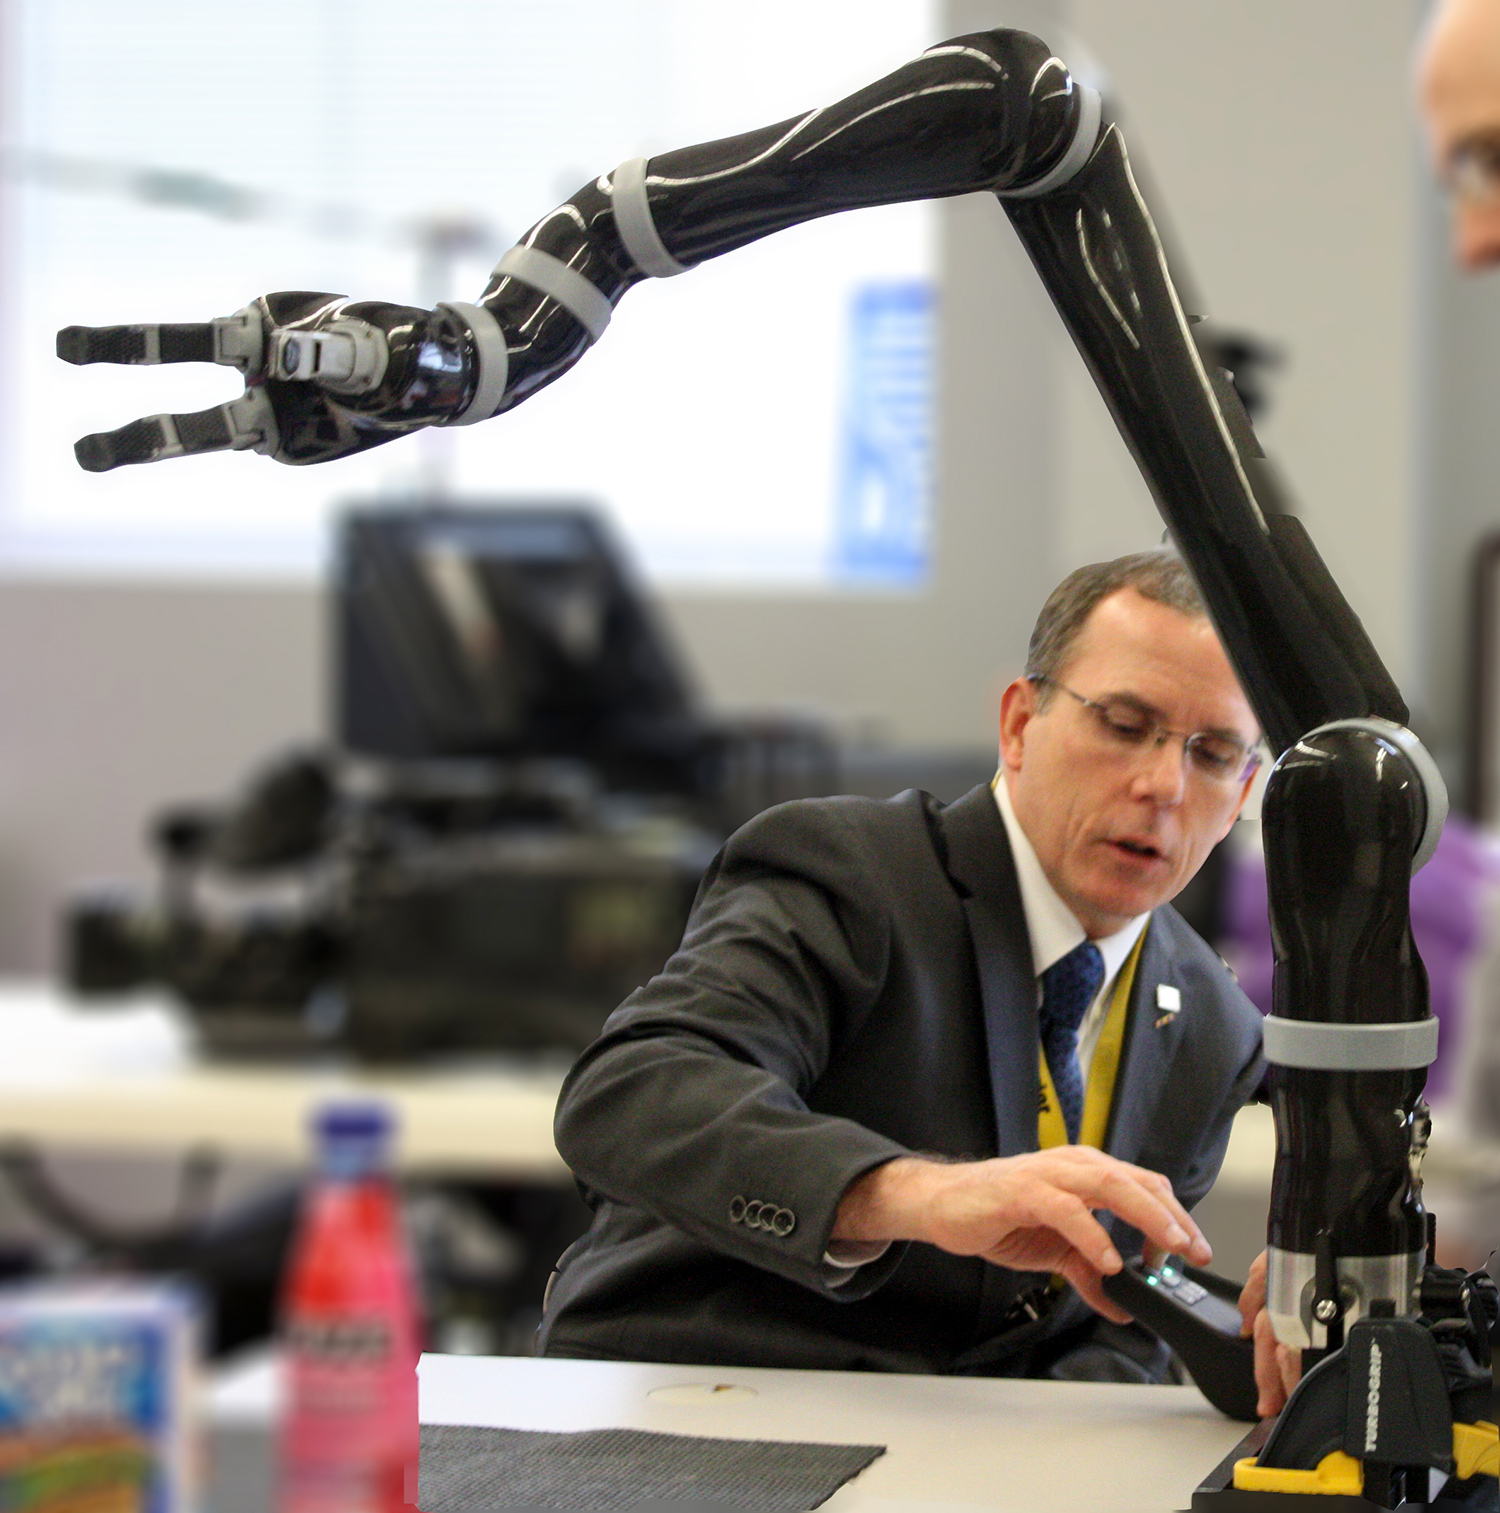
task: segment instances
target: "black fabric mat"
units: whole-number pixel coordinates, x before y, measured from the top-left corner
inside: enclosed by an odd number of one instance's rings
[[[618,1429],[563,1433],[478,1427],[422,1425],[421,1432],[418,1507],[425,1513],[468,1513],[472,1510],[549,1508],[627,1510],[652,1501],[796,1513],[818,1507],[842,1485],[884,1453],[884,1447],[718,1439]]]

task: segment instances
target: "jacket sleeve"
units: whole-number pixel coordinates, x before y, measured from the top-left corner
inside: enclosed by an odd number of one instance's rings
[[[555,1121],[558,1148],[587,1192],[640,1208],[715,1249],[841,1300],[867,1296],[900,1262],[901,1245],[852,1274],[827,1267],[823,1260],[843,1192],[860,1175],[907,1152],[903,1146],[851,1121],[814,1112],[807,1101],[837,1045],[876,1004],[885,978],[892,933],[882,901],[883,873],[857,820],[859,800],[799,802],[770,811],[734,836],[706,874],[680,949],[657,977],[626,1000],[572,1070],[564,1085]]]

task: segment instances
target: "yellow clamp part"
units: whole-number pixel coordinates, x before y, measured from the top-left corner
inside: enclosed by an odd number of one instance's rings
[[[1453,1427],[1453,1451],[1456,1464],[1455,1475],[1462,1480],[1480,1473],[1500,1478],[1500,1429],[1494,1424],[1482,1420],[1473,1424],[1455,1423]]]
[[[1361,1463],[1340,1450],[1325,1456],[1315,1470],[1260,1467],[1252,1456],[1235,1463],[1233,1485],[1238,1490],[1323,1494],[1360,1495],[1363,1488],[1363,1469]],[[1474,1424],[1454,1423],[1453,1430],[1454,1475],[1462,1481],[1479,1473],[1500,1478],[1500,1426],[1482,1420]]]
[[[1363,1470],[1360,1462],[1342,1451],[1334,1451],[1323,1458],[1315,1470],[1287,1468],[1260,1467],[1253,1456],[1235,1462],[1233,1484],[1236,1490],[1359,1496],[1363,1489]]]

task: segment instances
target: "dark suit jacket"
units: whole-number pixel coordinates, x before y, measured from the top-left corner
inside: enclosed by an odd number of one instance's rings
[[[1037,1149],[1039,1031],[1031,953],[1014,865],[992,794],[982,786],[947,808],[915,790],[888,801],[848,798],[797,801],[766,812],[732,837],[705,877],[680,950],[659,975],[625,1002],[568,1076],[557,1111],[557,1143],[597,1211],[591,1231],[560,1260],[538,1339],[542,1355],[910,1372],[1035,1370],[1037,1337],[1080,1339],[1098,1320],[1070,1291],[1044,1324],[1014,1333],[1014,1300],[1040,1279],[919,1244],[897,1245],[837,1287],[823,1259],[841,1196],[855,1178],[894,1157],[922,1152],[966,1160]],[[1154,912],[1138,967],[1107,1140],[1111,1154],[1165,1173],[1190,1207],[1216,1177],[1234,1115],[1261,1081],[1260,1018],[1220,960],[1168,907]],[[1182,1010],[1158,1028],[1156,987],[1178,986]],[[1116,1226],[1123,1254],[1139,1253],[1139,1235]]]

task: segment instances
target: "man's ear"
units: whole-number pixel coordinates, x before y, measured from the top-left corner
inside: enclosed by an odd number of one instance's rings
[[[1002,694],[999,727],[1000,740],[999,744],[1001,764],[1006,768],[1019,769],[1022,765],[1026,727],[1037,712],[1037,685],[1023,677],[1012,681]]]

